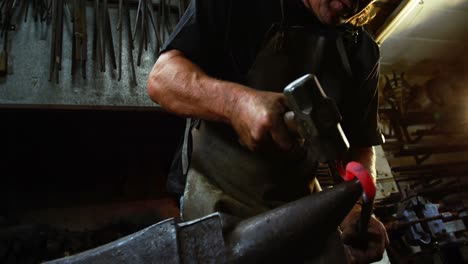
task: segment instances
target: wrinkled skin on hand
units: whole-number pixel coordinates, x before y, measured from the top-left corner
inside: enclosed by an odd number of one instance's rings
[[[387,233],[383,224],[373,216],[370,219],[368,230],[368,244],[367,249],[364,250],[359,248],[357,244],[358,239],[357,224],[360,217],[360,205],[356,205],[342,222],[340,226],[342,232],[341,236],[344,243],[347,257],[350,264],[365,264],[381,260],[384,251],[389,242]]]
[[[284,117],[284,113],[288,110],[286,97],[281,93],[258,91],[251,91],[247,96],[243,96],[237,100],[230,119],[231,124],[238,134],[243,144],[251,150],[254,151],[258,149],[261,144],[268,144],[268,141],[272,141],[283,150],[289,150],[292,145],[292,138],[285,123]]]

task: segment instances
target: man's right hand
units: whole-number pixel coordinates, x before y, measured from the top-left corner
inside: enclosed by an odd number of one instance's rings
[[[210,77],[178,50],[170,50],[161,55],[152,70],[148,80],[148,93],[153,101],[157,102],[166,110],[181,116],[188,116],[204,120],[230,123],[238,134],[243,144],[252,150],[256,150],[261,142],[273,140],[281,149],[288,150],[291,146],[292,140],[287,130],[283,117],[287,109],[287,98],[281,93],[266,92],[255,90],[237,83],[229,82]]]
[[[260,144],[264,144],[272,139],[282,150],[289,150],[292,145],[292,139],[284,120],[284,113],[288,110],[286,97],[281,93],[268,92],[251,90],[237,99],[233,107],[230,120],[231,124],[238,134],[243,144],[253,151],[257,149]]]

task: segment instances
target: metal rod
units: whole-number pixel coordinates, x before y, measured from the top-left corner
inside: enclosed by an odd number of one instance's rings
[[[63,32],[63,0],[59,0],[57,8],[58,8],[57,13],[58,11],[58,33],[57,31],[58,36],[55,41],[58,41],[56,45],[56,66],[55,68],[56,82],[59,83],[59,73],[61,69],[62,58],[62,54]]]
[[[156,25],[154,20],[155,16],[153,10],[152,5],[150,2],[147,7],[149,11],[149,19],[154,30],[154,31],[156,38],[157,41],[156,52],[160,46],[161,48],[162,43],[158,27]]]
[[[24,21],[26,24],[28,15],[29,7],[32,3],[33,2],[27,1],[26,1],[25,4],[26,6],[25,15]]]
[[[114,47],[113,42],[112,30],[110,20],[108,9],[105,9],[106,21],[106,30],[108,43],[111,62],[113,69],[115,69],[117,68],[115,51]]]
[[[100,9],[100,16],[99,25],[100,31],[99,29],[100,35],[100,39],[102,54],[101,52],[102,60],[101,67],[101,71],[104,72],[106,71],[106,46],[105,31],[106,16],[107,4],[107,0],[103,0],[103,6],[101,11]]]
[[[119,44],[118,51],[119,55],[118,62],[118,81],[120,81],[122,76],[122,40],[123,20],[123,0],[119,0],[118,14],[119,18],[118,23],[119,41],[118,46]]]
[[[141,60],[143,49],[144,44],[145,40],[145,32],[144,28],[145,24],[145,17],[143,11],[145,9],[139,9],[139,12],[137,13],[141,12],[140,17],[140,18],[137,22],[141,23],[138,25],[141,29],[139,43],[139,48],[137,58],[137,66],[140,66],[141,64]],[[140,0],[139,8],[141,3],[141,6],[144,6],[144,1],[146,0]],[[136,32],[135,30],[134,35]],[[137,29],[138,28],[134,29],[137,30]]]
[[[81,21],[81,25],[83,36],[82,35],[81,46],[81,51],[82,71],[82,75],[83,79],[86,79],[87,72],[86,71],[86,65],[88,53],[88,44],[87,25],[86,8],[86,4],[85,0],[80,0]]]
[[[135,68],[133,54],[133,46],[131,28],[130,13],[129,9],[128,2],[127,0],[123,0],[125,1],[126,12],[127,22],[127,28],[129,48],[129,52],[130,62],[132,73],[133,80],[135,84],[136,85],[137,85],[137,81]]]
[[[138,5],[138,7],[136,13],[135,26],[133,31],[132,40],[134,41],[136,36],[136,32],[140,22],[140,18],[141,6],[142,0],[139,0]]]
[[[54,75],[56,50],[56,33],[55,35],[56,29],[56,22],[57,18],[56,11],[57,1],[59,0],[53,0],[51,1],[52,5],[52,19],[51,38],[51,43],[50,62],[49,77],[49,81],[51,81]]]
[[[72,28],[72,44],[71,63],[71,74],[73,77],[76,71],[77,57],[77,31],[77,17],[76,13],[78,8],[77,5],[77,0],[73,0],[74,9],[73,13],[74,21]]]
[[[144,38],[143,37],[145,44],[145,51],[149,50],[148,49],[149,38],[148,33],[148,20],[147,5],[147,0],[143,0],[144,2],[144,6],[142,7],[143,21],[143,25],[142,29]]]

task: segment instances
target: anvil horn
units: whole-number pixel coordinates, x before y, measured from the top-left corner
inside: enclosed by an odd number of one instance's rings
[[[358,180],[352,180],[335,186],[322,192],[316,193],[251,218],[241,221],[225,238],[228,262],[237,263],[256,263],[260,260],[272,263],[284,263],[294,257],[315,256],[321,253],[330,235],[336,232],[337,227],[353,207],[363,190]],[[338,256],[341,252],[335,252]]]

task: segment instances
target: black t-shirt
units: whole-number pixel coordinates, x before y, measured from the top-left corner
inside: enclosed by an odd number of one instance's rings
[[[205,72],[214,77],[241,83],[245,83],[245,77],[252,64],[268,30],[273,24],[278,23],[282,20],[281,4],[279,0],[236,0],[193,0],[190,4],[185,14],[163,47],[162,52],[172,49],[180,50],[190,59],[200,66]],[[313,16],[303,8],[301,1],[289,1],[285,0],[284,11],[294,20],[304,20],[314,21]]]
[[[273,24],[283,23],[310,27],[318,31],[325,32],[346,31],[349,27],[329,27],[321,24],[303,4],[301,0],[283,0],[283,7],[280,0],[192,0],[186,12],[165,44],[161,52],[174,49],[181,51],[185,56],[195,63],[209,75],[216,78],[245,84],[247,75],[265,39],[265,36]],[[362,147],[383,144],[383,139],[378,127],[377,117],[378,101],[378,96],[377,92],[379,51],[378,46],[366,32],[358,30],[360,34],[356,37],[348,55],[353,74],[352,81],[340,95],[344,101],[340,106],[340,110],[343,117],[342,127],[352,147]]]

